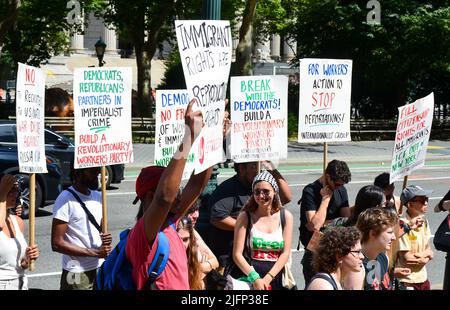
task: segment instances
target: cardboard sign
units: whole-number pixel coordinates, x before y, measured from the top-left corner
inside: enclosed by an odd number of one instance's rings
[[[232,126],[231,131],[231,159],[236,162],[245,162],[267,160],[276,160],[287,157],[287,105],[288,77],[280,75],[276,76],[261,76],[231,77],[231,103],[230,103]]]
[[[109,68],[77,68],[74,72],[74,106],[75,128],[75,168],[82,168],[103,166],[117,164],[124,164],[133,162],[133,153],[131,123],[131,68]]]
[[[408,175],[413,171],[424,166],[427,147],[431,131],[434,107],[434,92],[427,96],[416,101],[398,108],[399,114],[394,146],[390,174],[390,184]]]
[[[232,52],[232,39],[229,21],[211,20],[176,20],[175,25],[179,50],[188,92],[191,98],[195,98],[197,102],[194,106],[194,110],[201,110],[205,125],[192,148],[196,149],[195,172],[197,174],[223,160],[223,133],[224,105],[227,89],[227,84],[231,62]]]
[[[20,63],[18,64],[17,83],[16,110],[17,142],[19,167],[19,172],[34,173],[46,173],[47,171],[45,152],[45,127],[44,118],[45,78],[45,74],[43,70]]]
[[[167,167],[169,163],[183,139],[185,130],[185,123],[184,118],[185,112],[190,100],[189,93],[185,90],[156,90],[156,107],[155,148],[154,163],[155,165]],[[194,170],[195,156],[196,158],[195,149],[191,149],[186,164],[182,178],[184,180],[188,179]]]
[[[299,115],[298,142],[328,142],[351,141],[350,130],[350,114],[351,102],[352,60],[332,59],[300,59],[300,76]]]

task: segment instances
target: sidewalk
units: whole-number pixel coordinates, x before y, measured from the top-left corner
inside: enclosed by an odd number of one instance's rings
[[[380,164],[389,165],[392,159],[392,149],[394,145],[394,141],[354,141],[343,143],[328,143],[328,161],[335,159],[343,160],[349,163],[372,164]],[[323,163],[323,144],[300,144],[296,142],[290,142],[288,145],[288,158],[280,160],[280,165],[315,165]],[[153,164],[154,154],[154,144],[134,144],[134,163],[125,165],[127,168],[136,169],[144,167]],[[429,142],[426,161],[450,161],[450,141],[434,140]]]

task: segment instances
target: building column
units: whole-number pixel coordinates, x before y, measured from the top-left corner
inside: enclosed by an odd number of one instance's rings
[[[292,60],[295,56],[296,47],[297,43],[294,41],[289,42],[286,40],[284,40],[283,45],[283,59],[284,61],[288,61]]]
[[[271,61],[270,56],[270,44],[269,40],[266,40],[262,42],[257,42],[257,43],[254,49],[254,57],[257,63],[258,62],[266,62]]]
[[[117,44],[117,39],[116,30],[113,28],[108,28],[108,26],[104,25],[104,31],[103,33],[104,37],[104,41],[106,44],[105,55],[111,55],[109,56],[118,55]]]
[[[280,59],[280,35],[276,34],[274,34],[273,36],[272,34],[271,47],[271,58],[275,61],[279,61]]]
[[[74,33],[71,34],[70,41],[71,46],[70,49],[76,54],[84,54],[86,53],[86,49],[84,47],[84,34]],[[84,30],[84,24],[81,24],[81,27],[80,32],[83,32]]]

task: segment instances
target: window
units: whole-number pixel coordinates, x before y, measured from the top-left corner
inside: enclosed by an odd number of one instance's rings
[[[58,144],[59,138],[59,137],[52,133],[46,130],[45,131],[45,143],[48,144],[54,145]]]
[[[0,142],[17,143],[17,140],[15,132],[15,126],[13,125],[0,125]]]

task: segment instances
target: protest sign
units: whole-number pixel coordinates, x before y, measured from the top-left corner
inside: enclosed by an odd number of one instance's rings
[[[427,147],[431,131],[433,117],[434,103],[434,92],[427,96],[418,100],[413,103],[402,106],[398,108],[399,112],[398,122],[394,144],[390,175],[390,184],[400,179],[404,176],[410,175],[412,171],[424,166]]]
[[[182,142],[185,130],[185,123],[184,119],[186,108],[190,101],[188,92],[185,90],[156,90],[156,108],[155,147],[154,164],[160,166],[166,167]],[[195,150],[191,149],[187,159],[186,165],[182,177],[183,180],[189,179],[194,169],[195,155]]]
[[[34,173],[47,173],[45,153],[45,127],[44,118],[45,78],[45,74],[43,70],[20,63],[18,64],[17,83],[16,110],[17,142],[19,167],[19,172]]]
[[[133,162],[133,152],[131,128],[131,68],[109,68],[77,68],[74,72],[74,105],[75,127],[75,168],[85,168],[129,163]]]
[[[193,110],[201,110],[205,124],[199,136],[192,147],[198,155],[195,160],[195,173],[198,174],[213,165],[223,160],[223,134],[222,130],[224,114],[224,104],[225,100],[232,53],[232,39],[229,21],[211,20],[176,20],[175,25],[179,50],[188,92],[191,99],[195,97],[197,101]]]
[[[352,60],[334,59],[300,59],[300,76],[299,115],[298,142],[328,142],[351,141],[350,130],[351,85],[352,79]]]
[[[287,102],[288,80],[287,76],[277,75],[279,76],[259,76],[231,77],[231,105],[230,103],[232,125],[231,130],[231,159],[236,162],[245,162],[267,160],[276,160],[287,157]]]

